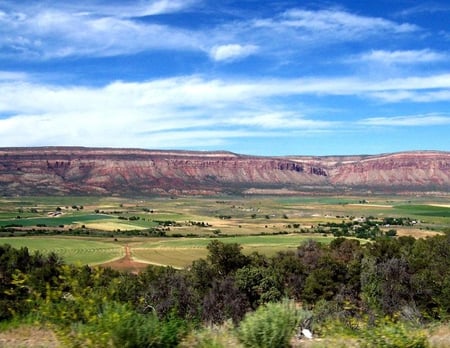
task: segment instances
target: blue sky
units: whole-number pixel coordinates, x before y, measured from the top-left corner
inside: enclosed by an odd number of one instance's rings
[[[370,154],[408,150],[450,150],[450,1],[381,0],[375,1],[208,0],[38,1],[3,0],[0,4],[0,146],[81,146],[200,150],[224,150],[255,155],[299,155]]]

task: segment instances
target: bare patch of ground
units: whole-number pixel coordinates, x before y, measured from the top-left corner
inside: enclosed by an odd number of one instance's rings
[[[438,329],[432,330],[432,331],[430,336],[428,340],[430,347],[435,348],[443,348],[450,347],[450,324],[446,324],[448,325],[442,325],[437,328]]]
[[[0,333],[0,347],[5,348],[16,348],[20,347],[39,348],[57,348],[62,347],[58,340],[54,332],[48,329],[38,327],[23,325],[21,327],[6,330]]]
[[[141,230],[146,228],[144,227],[137,226],[130,224],[125,224],[113,222],[95,222],[91,223],[85,223],[85,226],[88,228],[105,231],[114,231],[118,229],[123,231],[130,230]]]
[[[397,232],[397,236],[411,236],[415,238],[423,238],[430,237],[443,234],[440,232],[427,230],[423,230],[418,228],[395,228]]]
[[[121,271],[126,271],[134,273],[138,273],[144,270],[149,264],[147,263],[136,261],[132,258],[130,248],[127,244],[125,247],[125,256],[119,259],[109,262],[101,264],[100,266],[105,268],[109,267]]]
[[[450,208],[450,204],[430,204],[431,206],[438,207]]]

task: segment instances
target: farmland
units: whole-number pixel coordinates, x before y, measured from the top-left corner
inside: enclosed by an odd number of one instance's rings
[[[76,262],[84,264],[98,264],[122,257],[127,246],[134,260],[148,263],[167,264],[177,267],[185,267],[198,258],[207,256],[206,245],[214,238],[220,238],[224,242],[241,244],[244,253],[249,254],[255,251],[270,256],[279,251],[294,249],[304,241],[311,238],[328,244],[342,228],[350,233],[365,226],[361,221],[376,227],[376,234],[394,229],[401,235],[410,235],[418,237],[430,236],[447,230],[450,225],[450,200],[446,197],[406,197],[400,196],[386,197],[382,196],[366,197],[235,197],[221,196],[205,198],[200,197],[134,198],[108,197],[18,197],[0,199],[0,244],[8,243],[15,247],[26,246],[32,251],[38,250],[44,253],[55,251],[67,262]]]
[[[8,244],[15,248],[27,247],[31,252],[38,251],[44,253],[55,252],[67,262],[71,263],[86,264],[99,264],[114,259],[119,258],[123,256],[123,248],[119,246],[106,242],[83,239],[70,238],[38,237],[6,237],[1,240],[2,244]]]

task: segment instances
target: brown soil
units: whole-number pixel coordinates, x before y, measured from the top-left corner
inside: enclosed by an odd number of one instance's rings
[[[127,245],[125,248],[125,255],[123,258],[113,261],[105,263],[100,265],[102,267],[109,267],[116,270],[123,271],[127,271],[133,273],[138,273],[142,271],[147,268],[149,264],[141,262],[134,261],[131,255],[130,247]]]
[[[61,346],[56,337],[53,331],[43,328],[31,326],[24,325],[17,328],[10,329],[0,333],[0,347],[11,348],[23,347],[40,348],[56,348]]]
[[[444,233],[434,231],[426,230],[422,230],[419,228],[396,228],[398,237],[399,236],[411,236],[415,238],[425,238],[443,234]]]

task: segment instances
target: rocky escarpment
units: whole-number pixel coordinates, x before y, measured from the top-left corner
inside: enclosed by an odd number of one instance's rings
[[[61,148],[30,148],[24,149],[14,148],[12,149],[0,149],[0,184],[3,194],[133,194],[195,193],[204,194],[222,192],[237,192],[250,187],[280,187],[296,185],[323,185],[327,183],[326,170],[283,158],[273,158],[242,156],[225,152],[206,152],[158,151],[111,149]]]
[[[434,190],[447,191],[450,187],[450,153],[434,151],[416,151],[366,156],[355,156],[299,157],[293,158],[311,164],[315,163],[321,166],[327,171],[330,184],[336,188],[366,188],[381,191],[395,192],[399,190],[406,190],[419,191]]]
[[[422,152],[416,152],[412,153],[405,153],[393,154],[367,158],[354,163],[344,163],[336,167],[332,172],[332,183],[336,185],[357,186],[397,187],[428,188],[448,188],[450,183],[450,154],[446,153]]]
[[[321,157],[266,157],[246,156],[225,152],[158,151],[132,149],[111,149],[64,147],[42,147],[38,148],[0,148],[0,188],[2,195],[71,194],[98,194],[102,195],[121,194],[212,194],[224,192],[233,193],[247,192],[253,189],[270,192],[277,190],[326,192],[337,190],[344,191],[350,188],[368,188],[385,191],[400,187],[411,189],[417,191],[433,189],[446,190],[450,187],[450,154],[443,152],[416,152],[371,156]]]

